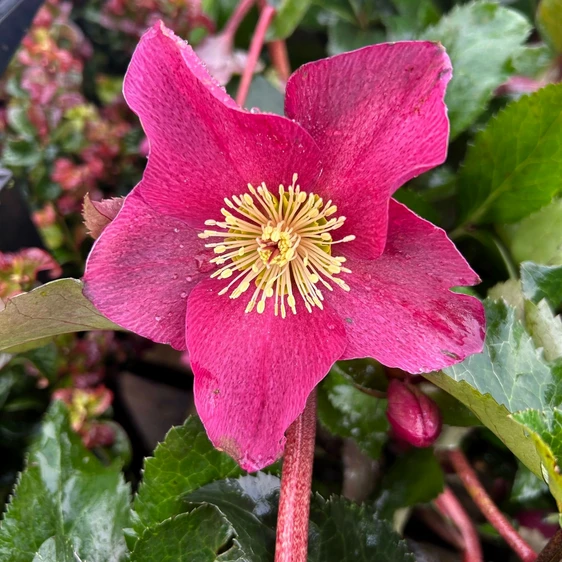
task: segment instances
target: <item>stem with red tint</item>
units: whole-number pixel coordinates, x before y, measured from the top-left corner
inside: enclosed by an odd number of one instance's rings
[[[483,556],[478,535],[474,526],[471,520],[458,500],[451,490],[446,486],[441,495],[434,500],[434,504],[441,513],[451,519],[455,524],[462,536],[464,543],[464,551],[463,562],[483,562]]]
[[[290,77],[291,71],[286,44],[284,40],[276,40],[268,43],[268,49],[272,63],[277,72],[278,76],[284,87]]]
[[[281,488],[279,504],[275,557],[275,562],[307,562],[308,534],[312,472],[316,427],[316,391],[314,390],[309,397],[304,411],[288,430],[282,469]]]
[[[255,0],[241,0],[237,5],[228,21],[225,25],[221,33],[226,36],[232,41],[234,40],[234,36],[240,25],[247,13],[255,2]]]
[[[261,12],[256,28],[253,35],[247,60],[241,79],[237,94],[236,101],[238,105],[243,106],[246,100],[252,78],[261,50],[263,46],[267,30],[275,14],[275,9],[267,4]]]
[[[460,449],[449,451],[449,459],[455,471],[475,503],[486,518],[504,539],[523,562],[536,562],[537,555],[526,541],[517,532],[498,508],[483,487],[476,474],[463,453]]]
[[[537,562],[559,562],[562,558],[562,529],[559,529],[549,542],[541,552],[537,558]]]

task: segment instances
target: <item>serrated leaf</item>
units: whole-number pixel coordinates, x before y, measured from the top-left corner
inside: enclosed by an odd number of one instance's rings
[[[82,293],[82,283],[74,279],[61,279],[41,286],[31,291],[9,299],[4,310],[0,311],[0,352],[9,351],[13,348],[37,341],[44,344],[45,338],[65,333],[93,330],[117,330],[121,329],[99,313],[92,304]]]
[[[234,528],[236,535],[233,551],[225,553],[218,558],[221,562],[234,561],[240,557],[247,562],[264,562],[273,558],[275,546],[275,532],[280,482],[277,477],[262,473],[255,475],[243,476],[237,479],[229,479],[217,481],[200,488],[183,498],[189,503],[208,503],[217,507]]]
[[[415,558],[408,548],[405,541],[398,536],[387,521],[380,519],[367,507],[361,507],[342,498],[333,497],[327,501],[317,495],[311,505],[309,540],[309,562],[382,562],[414,562]]]
[[[135,534],[140,536],[146,528],[155,526],[167,519],[188,511],[188,505],[183,498],[188,494],[213,481],[240,475],[242,471],[236,463],[227,455],[215,449],[208,439],[201,423],[196,417],[189,417],[183,426],[171,428],[163,443],[159,444],[152,457],[145,460],[143,481],[134,502],[133,511],[133,530],[127,534],[133,543],[135,539]]]
[[[459,200],[461,224],[474,224],[486,222],[516,222],[549,203],[561,187],[560,178],[562,171],[562,84],[553,84],[510,104],[488,123],[487,127],[475,137],[474,145],[469,148],[465,162],[459,177]]]
[[[507,62],[517,48],[524,44],[531,29],[529,22],[519,13],[504,7],[494,2],[479,1],[457,6],[434,26],[421,33],[418,38],[441,42],[445,47],[451,59],[453,68],[453,77],[447,89],[446,100],[451,126],[451,135],[452,139],[465,130],[483,113],[496,88],[506,80],[509,75]]]
[[[343,374],[336,365],[319,386],[318,399],[318,413],[321,423],[334,434],[353,439],[363,451],[372,458],[377,459],[386,440],[389,425],[386,416],[386,410],[387,400],[372,396],[356,388]]]
[[[136,544],[135,548],[131,555],[130,562],[214,562],[221,559],[218,554],[232,540],[234,533],[231,525],[218,509],[210,505],[203,505],[192,511],[167,519],[160,524],[146,530]]]
[[[129,488],[125,483],[118,464],[105,466],[89,451],[84,447],[79,436],[71,430],[66,408],[62,402],[56,401],[51,407],[42,424],[40,433],[31,445],[25,469],[20,478],[0,529],[0,559],[12,562],[30,562],[37,556],[46,556],[45,552],[59,551],[68,555],[68,549],[64,543],[70,543],[76,555],[89,562],[118,562],[126,558],[127,553],[122,530],[128,524],[129,504]],[[55,543],[44,544],[53,538]]]
[[[276,9],[275,16],[268,30],[268,40],[278,40],[285,39],[291,35],[304,17],[313,0],[268,0]]]
[[[503,226],[499,230],[501,236],[516,262],[530,261],[547,265],[562,265],[562,200],[558,199],[517,223]]]
[[[525,301],[525,321],[526,327],[532,337],[537,348],[542,348],[544,356],[547,361],[554,361],[562,356],[562,323],[559,317],[555,316],[549,306],[545,299],[536,304],[530,301]]]
[[[443,491],[444,483],[444,475],[440,464],[436,458],[432,448],[413,449],[398,458],[388,471],[386,470],[381,482],[376,503],[377,510],[381,517],[390,518],[397,509],[431,501]]]
[[[541,475],[540,460],[533,442],[518,423],[509,416],[515,412],[530,409],[542,410],[556,405],[560,400],[559,382],[562,370],[547,363],[535,347],[531,337],[517,318],[515,309],[504,302],[487,299],[485,305],[487,316],[487,332],[485,346],[482,353],[471,356],[461,363],[446,369],[442,372],[427,375],[428,379],[450,393],[470,408],[485,425],[494,432],[521,461],[538,476]]]
[[[529,262],[521,263],[521,279],[523,292],[525,297],[537,303],[546,298],[554,308],[558,308],[562,303],[562,266],[545,266]]]
[[[562,461],[562,411],[556,408],[543,410],[528,410],[514,414],[513,418],[521,424],[531,435],[541,460],[541,473],[543,478],[547,483],[552,494],[556,499],[559,511],[562,511],[562,477],[560,468]]]
[[[556,52],[562,53],[562,0],[541,0],[537,12],[537,25],[543,36]]]

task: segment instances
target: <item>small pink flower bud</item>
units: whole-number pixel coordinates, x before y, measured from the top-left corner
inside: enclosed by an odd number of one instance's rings
[[[388,400],[387,417],[397,437],[416,447],[427,447],[434,443],[440,433],[442,425],[441,415],[437,404],[414,386],[393,378],[389,385],[387,393]]]

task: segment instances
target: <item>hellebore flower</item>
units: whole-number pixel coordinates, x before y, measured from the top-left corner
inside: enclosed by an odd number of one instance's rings
[[[246,470],[256,470],[278,459],[284,447],[284,432],[303,410],[309,394],[337,360],[372,356],[385,365],[417,373],[446,367],[483,348],[483,309],[478,299],[449,291],[450,287],[478,283],[476,275],[443,232],[390,198],[394,191],[411,178],[445,161],[449,127],[443,97],[452,70],[443,46],[425,41],[375,45],[302,66],[288,81],[285,108],[287,117],[244,111],[211,78],[190,47],[160,23],[143,36],[133,56],[123,86],[127,102],[139,116],[151,146],[144,177],[126,199],[120,212],[96,241],[85,271],[85,293],[104,315],[120,325],[146,337],[187,351],[195,377],[194,390],[197,410],[213,443],[233,456]]]

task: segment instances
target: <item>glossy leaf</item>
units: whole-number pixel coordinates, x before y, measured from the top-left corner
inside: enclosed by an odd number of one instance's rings
[[[188,504],[183,498],[188,494],[207,484],[217,480],[240,475],[242,471],[236,463],[227,455],[215,449],[208,439],[201,423],[197,418],[189,417],[183,426],[171,428],[164,441],[155,449],[154,456],[145,460],[143,481],[134,502],[133,519],[133,530],[127,531],[132,543],[146,528],[156,526],[165,520],[188,510]]]
[[[358,389],[337,369],[332,369],[328,376],[324,379],[319,387],[318,398],[318,412],[321,423],[334,434],[344,437],[352,438],[365,453],[376,460],[380,455],[381,449],[387,438],[388,422],[385,415],[387,400],[372,396]]]
[[[200,488],[185,497],[186,501],[201,504],[208,503],[216,506],[231,524],[235,531],[236,537],[234,541],[233,550],[222,555],[218,560],[225,561],[238,560],[241,555],[246,562],[262,562],[273,558],[275,546],[275,532],[280,481],[277,477],[262,473],[255,475],[243,476],[237,479],[229,479],[217,481]]]
[[[31,445],[25,469],[18,482],[0,529],[0,558],[12,562],[29,562],[34,559],[59,560],[71,560],[69,543],[78,557],[89,562],[118,562],[126,559],[127,553],[122,529],[128,524],[129,506],[129,488],[125,483],[118,463],[106,467],[89,451],[85,449],[79,436],[70,429],[66,407],[59,401],[53,403],[42,424],[40,433]],[[48,558],[52,552],[57,552],[57,558]]]
[[[521,279],[523,292],[525,297],[537,303],[543,299],[547,299],[553,307],[559,307],[562,303],[562,266],[546,266],[540,265],[530,262],[526,262],[521,265]]]
[[[234,535],[233,528],[224,516],[218,509],[210,505],[203,505],[192,511],[167,519],[157,526],[147,529],[137,543],[130,559],[131,562],[213,562],[224,559],[219,554],[232,539]]]
[[[405,542],[395,533],[390,524],[373,513],[371,509],[353,504],[341,498],[333,497],[326,501],[317,495],[312,505],[310,517],[311,521],[309,535],[309,562],[371,562],[375,560],[379,562],[414,562],[415,558],[410,552]]]
[[[41,286],[28,293],[24,293],[8,300],[5,309],[0,312],[0,352],[9,351],[15,347],[34,342],[45,343],[45,338],[65,333],[92,330],[119,330],[120,328],[101,315],[82,293],[82,285],[80,281],[73,279],[61,279]]]
[[[388,471],[386,470],[382,479],[376,502],[376,506],[381,517],[391,518],[395,510],[401,508],[431,501],[443,491],[444,481],[443,471],[432,448],[412,449],[397,459]]]
[[[509,74],[507,63],[514,51],[524,43],[531,29],[529,22],[519,13],[504,7],[494,2],[478,1],[455,7],[434,26],[421,33],[419,38],[442,42],[447,50],[454,70],[452,79],[448,87],[446,98],[451,124],[451,138],[453,139],[475,122],[485,109],[496,88],[505,81]]]
[[[544,88],[509,105],[488,123],[487,127],[475,137],[474,145],[469,148],[465,162],[459,177],[459,204],[462,224],[475,224],[485,222],[516,222],[549,203],[560,188],[560,178],[562,168],[562,84],[556,84]]]

